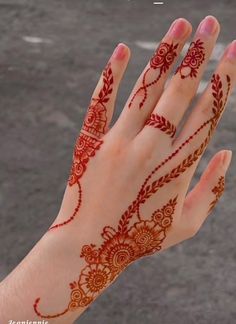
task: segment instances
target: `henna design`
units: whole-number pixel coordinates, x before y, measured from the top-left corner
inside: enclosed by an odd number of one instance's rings
[[[85,172],[89,159],[95,155],[96,150],[98,150],[103,142],[104,141],[96,139],[86,134],[81,133],[76,142],[73,157],[74,155],[71,172],[69,179],[69,185],[71,186],[74,184],[79,182],[79,180]]]
[[[120,230],[123,224],[119,225],[117,231],[110,226],[105,227],[101,235],[104,240],[99,249],[93,244],[83,246],[80,256],[85,259],[87,265],[83,268],[77,281],[70,283],[71,292],[70,297],[70,301],[67,307],[60,313],[52,315],[44,315],[38,310],[40,298],[37,298],[34,304],[34,310],[39,317],[48,319],[58,317],[70,311],[74,311],[80,307],[84,307],[91,303],[128,265],[140,257],[145,255],[149,255],[161,249],[161,245],[165,238],[168,230],[171,226],[175,209],[177,202],[177,196],[169,200],[167,204],[160,209],[153,212],[150,220],[142,220],[135,223],[130,228],[126,228],[126,232]]]
[[[204,62],[205,56],[204,48],[203,43],[199,38],[198,40],[194,41],[191,43],[186,55],[181,64],[177,69],[175,73],[177,74],[179,72],[181,76],[182,80],[188,77],[189,76],[192,78],[197,76],[197,71],[202,63]]]
[[[171,124],[169,120],[168,120],[164,117],[157,114],[152,113],[150,117],[146,122],[145,125],[152,126],[159,129],[169,135],[171,135],[171,138],[173,138],[176,132],[176,128],[175,125]]]
[[[215,199],[210,203],[210,206],[208,212],[209,213],[211,212],[219,200],[223,193],[225,188],[225,180],[224,176],[221,176],[218,180],[218,184],[212,189],[212,193],[215,195]]]
[[[71,216],[65,221],[52,226],[48,229],[51,230],[63,226],[69,223],[74,219],[78,212],[81,204],[82,196],[82,191],[81,187],[80,180],[87,168],[87,165],[91,157],[95,156],[96,151],[99,150],[103,142],[100,138],[105,134],[106,127],[107,123],[106,108],[106,104],[109,100],[111,94],[113,90],[112,86],[114,81],[111,67],[111,63],[109,62],[103,72],[103,86],[99,93],[97,98],[92,98],[90,105],[79,136],[76,141],[75,147],[73,155],[73,160],[69,178],[68,183],[70,187],[77,184],[79,189],[78,192],[78,199],[77,204]]]
[[[174,214],[177,203],[177,196],[169,200],[166,205],[154,211],[150,218],[143,217],[137,212],[141,204],[143,204],[155,193],[166,184],[174,180],[182,174],[197,161],[204,151],[210,139],[225,106],[230,87],[230,80],[229,76],[226,77],[228,86],[227,92],[224,102],[223,99],[222,82],[219,75],[213,75],[211,82],[212,82],[213,105],[212,110],[213,116],[205,122],[191,135],[180,145],[178,149],[156,167],[145,180],[136,198],[122,215],[116,229],[106,225],[102,233],[103,242],[99,248],[92,244],[83,246],[80,256],[85,259],[86,265],[82,270],[78,280],[70,284],[71,291],[69,303],[65,310],[60,313],[53,315],[44,315],[39,310],[39,304],[40,298],[36,299],[34,305],[35,313],[42,318],[54,318],[62,315],[69,311],[77,310],[80,307],[84,307],[91,303],[119,274],[123,270],[131,263],[141,256],[148,255],[160,250],[163,242],[172,224]],[[169,172],[155,180],[150,185],[148,182],[159,169],[169,161],[202,130],[207,126],[209,124],[209,129],[206,137],[199,147]],[[130,222],[135,214],[135,212],[138,220],[131,225]],[[218,198],[220,190],[218,185],[214,191]]]
[[[178,44],[169,44],[164,42],[159,44],[159,46],[150,61],[149,66],[146,70],[143,75],[142,81],[142,85],[135,93],[131,99],[128,106],[130,108],[132,105],[134,100],[137,95],[141,96],[141,100],[139,103],[140,110],[143,106],[147,98],[147,89],[152,86],[156,84],[159,80],[161,78],[162,74],[167,72],[174,60],[174,59],[177,55],[176,50],[178,46]],[[149,81],[147,81],[147,79],[148,75],[154,70],[158,70],[158,75],[153,79]]]
[[[109,96],[112,92],[112,85],[114,81],[111,67],[111,63],[109,63],[104,70],[103,75],[103,86],[98,95],[98,98],[92,98],[91,103],[88,109],[88,111],[82,127],[82,131],[85,131],[99,138],[104,135],[107,123],[106,108],[105,104],[110,100]]]
[[[68,219],[61,223],[56,224],[50,227],[49,230],[55,229],[62,226],[66,225],[72,221],[74,219],[78,212],[82,201],[82,191],[80,182],[78,182],[78,199],[77,204],[72,214]]]
[[[210,132],[209,130],[210,136],[216,126],[219,119],[223,111],[226,104],[229,93],[230,88],[231,86],[231,82],[230,78],[227,74],[226,76],[227,86],[227,91],[226,93],[224,103],[223,100],[222,82],[219,75],[218,74],[214,74],[211,79],[212,87],[213,105],[212,111],[213,113],[213,117],[212,117],[206,121],[192,134],[171,154],[163,161],[156,167],[155,167],[149,175],[145,180],[139,192],[138,196],[139,200],[141,200],[140,195],[141,197],[141,193],[144,189],[148,182],[155,173],[163,166],[178,154],[183,148],[185,146],[190,143],[191,140],[201,131],[208,125],[210,124]]]

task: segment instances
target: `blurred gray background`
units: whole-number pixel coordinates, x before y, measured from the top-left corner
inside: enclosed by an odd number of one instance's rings
[[[224,1],[203,0],[165,1],[163,5],[154,5],[152,0],[123,0],[39,0],[0,0],[0,248],[0,279],[4,278],[21,260],[48,228],[58,211],[70,167],[72,150],[76,136],[80,128],[90,97],[101,71],[117,43],[124,42],[131,48],[133,56],[120,90],[114,121],[118,116],[135,80],[173,19],[184,17],[190,20],[195,28],[201,19],[210,14],[216,15],[222,26],[221,34],[201,84],[200,91],[205,87],[226,44],[236,37],[235,19],[236,13],[236,2],[232,0]],[[174,324],[196,323],[201,324],[236,323],[236,240],[235,235],[236,223],[236,159],[234,158],[227,179],[227,189],[221,201],[198,235],[193,239],[177,246],[162,254],[141,260],[130,267],[83,315],[77,323],[84,324]],[[203,158],[196,175],[197,179],[212,155],[220,149],[229,148],[236,152],[236,93],[231,98],[217,133]]]

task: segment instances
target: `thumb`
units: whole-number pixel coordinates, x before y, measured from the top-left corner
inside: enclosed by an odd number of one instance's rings
[[[187,217],[186,222],[192,222],[193,226],[197,232],[220,198],[223,193],[225,185],[225,176],[231,161],[232,151],[224,150],[219,152],[212,158],[202,176],[200,180],[194,188],[188,194],[185,200],[183,208],[183,217]]]

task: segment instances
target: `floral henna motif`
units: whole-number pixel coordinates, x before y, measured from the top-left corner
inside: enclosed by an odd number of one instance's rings
[[[173,138],[176,132],[176,128],[175,125],[171,124],[166,118],[157,114],[152,113],[150,117],[146,122],[145,125],[152,126],[159,129],[169,135]]]
[[[95,155],[96,150],[98,150],[103,142],[103,141],[92,137],[86,134],[82,133],[81,133],[76,142],[73,156],[73,160],[72,167],[68,183],[72,187],[75,183],[79,183],[79,179],[81,178],[85,171],[86,170],[89,159]]]
[[[65,221],[61,223],[51,226],[49,230],[51,230],[65,225],[72,221],[78,213],[81,203],[81,199],[82,191],[80,183],[80,179],[83,175],[87,168],[87,165],[91,157],[95,156],[96,151],[99,150],[103,142],[100,138],[105,134],[107,122],[106,109],[106,105],[109,100],[113,90],[112,86],[114,81],[111,67],[111,63],[109,62],[104,70],[103,75],[103,86],[99,93],[97,98],[92,98],[90,105],[79,136],[76,141],[75,147],[73,155],[73,160],[69,178],[68,183],[70,187],[77,184],[79,188],[79,193],[77,205],[74,210],[73,214]]]
[[[225,188],[225,180],[224,176],[221,176],[218,181],[218,184],[212,189],[212,193],[215,195],[215,199],[210,203],[210,207],[208,211],[209,214],[213,209],[219,200],[223,193]]]
[[[151,58],[149,66],[145,72],[144,72],[142,80],[142,85],[135,93],[131,99],[128,106],[129,108],[132,106],[133,102],[137,95],[142,99],[139,103],[140,110],[143,106],[147,98],[147,92],[148,88],[154,85],[158,82],[162,75],[162,74],[167,72],[174,60],[177,55],[176,50],[178,46],[178,44],[169,44],[164,42],[159,45],[153,57]],[[150,74],[152,75],[153,71],[154,71],[156,70],[158,71],[158,75],[157,75],[148,81],[147,80],[148,77],[151,78]]]
[[[114,81],[111,67],[111,63],[108,63],[103,73],[103,86],[98,95],[98,98],[92,98],[91,103],[88,110],[82,129],[83,130],[99,138],[105,134],[107,123],[106,108],[105,104],[109,101],[112,90],[112,86]]]
[[[74,311],[80,307],[84,307],[91,303],[128,265],[144,255],[150,255],[157,251],[161,250],[162,243],[166,237],[168,231],[171,226],[177,202],[177,196],[169,200],[167,204],[160,209],[153,212],[150,220],[142,220],[135,223],[124,231],[121,229],[123,225],[121,221],[116,231],[111,227],[105,227],[101,235],[104,240],[101,246],[98,248],[94,244],[82,246],[81,257],[85,259],[86,265],[81,272],[78,281],[70,283],[71,292],[70,297],[70,301],[67,307],[60,313],[52,315],[47,315],[43,314],[38,310],[39,306],[40,298],[37,298],[34,304],[34,310],[39,317],[48,319],[58,317],[70,311]]]
[[[150,217],[144,219],[140,214],[139,207],[161,188],[168,183],[174,180],[182,174],[197,161],[204,151],[210,139],[225,106],[230,87],[230,78],[226,76],[228,87],[227,92],[224,102],[223,99],[222,82],[219,75],[213,75],[211,82],[212,82],[213,107],[212,108],[213,117],[205,122],[187,139],[179,146],[179,148],[153,170],[145,180],[136,198],[121,217],[116,230],[109,226],[105,227],[101,235],[103,239],[103,243],[98,248],[93,244],[83,246],[81,253],[81,257],[85,259],[86,265],[81,272],[78,281],[75,281],[70,284],[71,291],[69,303],[65,310],[60,313],[53,315],[44,315],[39,310],[39,304],[40,298],[37,298],[34,304],[34,309],[37,315],[42,318],[54,318],[62,315],[69,311],[74,311],[80,307],[84,307],[91,303],[118,275],[122,271],[131,263],[142,256],[151,254],[162,249],[162,244],[172,224],[173,218],[177,203],[177,196],[171,199],[161,208],[154,211]],[[155,180],[150,185],[148,182],[160,168],[173,158],[186,145],[207,125],[209,125],[209,129],[206,137],[199,147],[168,173]],[[220,187],[218,183],[217,189],[213,188],[215,195],[219,196]],[[130,220],[136,215],[138,220],[130,226]]]
[[[112,92],[113,76],[112,74],[111,63],[109,62],[103,73],[103,86],[98,95],[98,98],[92,98],[84,123],[82,127],[81,133],[76,142],[73,159],[73,162],[71,172],[69,179],[69,185],[71,186],[79,181],[86,169],[86,166],[90,158],[95,155],[95,153],[100,147],[103,142],[100,138],[104,135],[107,123],[106,109],[106,105]]]
[[[197,76],[197,71],[202,63],[204,62],[205,56],[204,48],[203,43],[200,39],[197,40],[192,42],[184,59],[179,67],[177,68],[176,73],[180,73],[182,79],[184,79],[188,77],[189,76],[192,78]]]

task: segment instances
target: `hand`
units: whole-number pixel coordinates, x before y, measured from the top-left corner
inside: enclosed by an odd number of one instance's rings
[[[176,131],[196,91],[219,33],[219,24],[215,18],[207,17],[200,24],[186,55],[164,90],[164,85],[191,31],[191,24],[183,19],[176,20],[172,25],[139,78],[119,118],[113,127],[109,128],[114,110],[116,95],[130,56],[129,48],[123,44],[118,45],[104,70],[93,95],[82,129],[75,146],[71,171],[61,208],[58,216],[45,236],[45,241],[58,236],[58,246],[66,245],[74,251],[73,261],[67,261],[71,276],[70,281],[59,281],[64,288],[67,300],[63,308],[46,306],[49,303],[53,304],[53,294],[46,295],[42,286],[35,295],[34,312],[40,318],[57,318],[73,314],[74,318],[79,314],[130,264],[139,258],[167,248],[195,235],[221,195],[224,188],[224,177],[230,163],[231,151],[221,151],[214,156],[200,180],[193,190],[187,194],[192,177],[222,114],[229,95],[233,88],[236,76],[236,42],[232,43],[225,52],[208,86],[200,98],[184,125],[176,136]]]
[[[118,46],[106,67],[95,91],[79,137],[76,143],[72,168],[61,211],[51,230],[59,229],[70,232],[72,226],[79,235],[82,227],[89,236],[84,240],[78,239],[78,245],[84,263],[72,285],[72,295],[69,309],[74,309],[89,304],[130,263],[141,257],[169,247],[195,235],[224,190],[224,176],[230,162],[231,154],[227,151],[220,152],[212,160],[197,186],[186,196],[192,178],[198,163],[210,139],[224,108],[230,90],[235,78],[235,63],[228,59],[227,55],[223,57],[210,83],[178,136],[174,135],[178,126],[195,93],[219,32],[219,24],[214,18],[208,17],[200,26],[183,61],[164,92],[163,88],[166,80],[191,30],[190,24],[182,19],[176,21],[172,26],[138,80],[119,119],[110,130],[109,126],[113,112],[117,91],[129,58],[129,50],[123,43]],[[78,295],[73,300],[73,292]],[[58,234],[52,230],[51,235]]]

